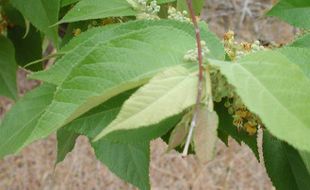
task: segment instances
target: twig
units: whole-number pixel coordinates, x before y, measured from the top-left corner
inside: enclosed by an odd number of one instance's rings
[[[29,63],[22,67],[25,69],[31,66],[41,62],[44,61],[49,60],[51,58],[55,57],[66,54],[64,53],[53,53],[55,54],[51,54],[44,57],[40,59],[33,61]]]
[[[189,146],[191,141],[193,132],[196,125],[197,115],[198,113],[201,100],[203,87],[203,77],[204,79],[203,72],[203,58],[202,53],[201,40],[200,31],[196,18],[193,8],[192,4],[192,0],[186,0],[188,9],[190,14],[191,19],[195,29],[196,39],[198,54],[199,71],[198,82],[198,89],[196,103],[195,108],[195,112],[193,118],[191,122],[189,133],[187,137],[182,156],[186,156],[188,153]]]

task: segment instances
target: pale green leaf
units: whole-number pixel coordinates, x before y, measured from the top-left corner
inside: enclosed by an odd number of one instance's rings
[[[239,60],[242,62],[245,61],[251,61],[270,62],[281,62],[289,64],[294,64],[298,65],[305,75],[310,79],[310,59],[309,61],[310,52],[308,48],[290,47],[283,47],[285,48],[276,49],[272,51],[262,51],[254,53],[248,56],[246,56]]]
[[[97,106],[114,96],[127,90],[143,85],[153,76],[169,67],[188,63],[184,63],[183,57],[188,50],[195,48],[195,33],[191,24],[179,23],[171,21],[139,21],[112,27],[96,29],[90,32],[91,36],[83,35],[70,43],[67,47],[75,47],[71,44],[83,44],[71,50],[58,61],[45,76],[44,72],[40,72],[39,76],[45,79],[49,82],[59,84],[53,100],[39,120],[34,131],[29,139],[29,143],[33,141],[44,137],[82,115],[92,108]],[[150,129],[153,133],[139,137],[143,139],[148,139],[156,137],[158,133],[166,132],[170,128],[153,128],[158,124],[155,124],[147,130],[141,130],[145,133],[148,133]],[[173,123],[177,122],[178,117],[170,117],[164,121],[169,127]],[[100,40],[107,38],[107,32],[113,40]],[[79,39],[87,39],[85,43]],[[214,49],[210,42],[210,50]],[[119,30],[113,31],[117,26]],[[112,35],[112,31],[116,33]]]
[[[25,95],[21,100],[16,103],[6,115],[0,126],[0,159],[6,155],[16,153],[22,148],[27,145],[27,140],[31,134],[34,129],[37,122],[40,116],[44,111],[48,105],[52,100],[55,87],[51,85],[43,85]]]
[[[60,7],[60,0],[26,0],[28,1],[22,0],[11,0],[12,5],[18,9],[24,16],[27,20],[28,20],[36,27],[47,35],[57,46],[58,42],[58,34],[57,27],[51,27],[51,25],[55,24],[58,20],[58,14]]]
[[[217,131],[219,120],[217,113],[215,111],[211,112],[209,110],[206,106],[201,106],[198,111],[197,114],[197,121],[195,129],[193,138],[194,142],[195,151],[198,158],[201,163],[205,163],[213,159],[214,158],[217,139]]]
[[[310,1],[308,0],[281,0],[266,14],[269,16],[275,16],[297,27],[304,28],[310,28]]]
[[[207,56],[210,58],[214,58],[220,60],[225,60],[225,54],[223,54],[224,50],[224,46],[223,44],[216,35],[215,33],[211,32],[206,22],[202,21],[203,22],[199,22],[198,24],[200,28],[201,34],[201,39],[206,42],[206,45],[210,51],[210,54]]]
[[[58,69],[51,73],[62,77],[57,79],[61,82],[56,91],[52,102],[41,117],[35,128],[35,130],[29,140],[31,141],[45,137],[52,132],[56,130],[112,97],[122,92],[139,86],[145,83],[154,75],[168,67],[182,64],[184,53],[189,49],[195,47],[195,38],[182,30],[175,27],[152,25],[151,21],[147,27],[128,33],[103,44],[99,43],[88,46],[88,53],[76,49],[70,53],[70,60],[68,54],[58,61]],[[79,58],[78,62],[74,61]],[[134,23],[139,25],[139,22]],[[69,62],[69,65],[64,64]],[[165,35],[160,34],[165,33]]]
[[[262,60],[248,61],[243,61],[239,63],[220,62],[214,60],[210,60],[211,63],[218,66],[223,74],[227,77],[229,83],[236,87],[236,91],[247,107],[261,118],[264,124],[271,133],[280,139],[286,141],[295,147],[302,150],[310,150],[310,144],[309,140],[310,130],[310,82],[301,69],[295,64],[291,63],[289,59],[271,59],[267,61]]]
[[[115,131],[132,130],[150,126],[151,125],[156,124],[165,119],[181,113],[185,109],[195,104],[197,91],[197,72],[191,73],[188,69],[181,66],[177,66],[160,73],[154,77],[149,83],[142,87],[125,102],[117,118],[94,139],[97,140]]]
[[[79,21],[86,20],[103,18],[112,17],[131,16],[136,15],[136,11],[134,11],[131,5],[125,0],[115,0],[111,1],[103,0],[84,0],[77,3],[61,20],[58,24],[62,23],[66,23]]]
[[[111,25],[108,26],[91,29],[75,38],[60,51],[65,54],[55,65],[48,70],[43,72],[38,72],[31,75],[30,78],[40,80],[54,84],[59,85],[66,79],[71,72],[73,68],[80,64],[95,51],[97,51],[105,45],[109,45],[110,42],[120,37],[124,37],[131,34],[138,33],[143,33],[146,28],[152,29],[152,27],[160,26],[171,27],[182,31],[175,31],[183,36],[182,38],[187,38],[190,36],[184,36],[187,34],[192,36],[192,45],[187,44],[188,49],[184,52],[185,46],[176,41],[176,45],[181,45],[182,51],[183,51],[182,60],[185,53],[188,50],[195,47],[195,32],[193,26],[190,24],[182,23],[169,20],[161,20],[159,21],[142,21]],[[224,60],[225,56],[223,45],[212,32],[210,32],[208,28],[205,24],[201,26],[201,35],[203,40],[206,41],[207,46],[210,51],[209,57],[215,59]],[[164,46],[165,42],[159,39],[163,36],[158,32],[154,35],[159,37],[157,46],[158,45]],[[171,36],[169,41],[173,41],[179,39],[174,36]],[[171,35],[171,32],[170,32],[165,35]],[[164,54],[170,53],[168,50]],[[173,43],[168,45],[173,46]]]
[[[279,190],[308,190],[310,186],[310,174],[298,151],[286,143],[277,139],[269,134],[268,131],[264,131],[263,142],[263,153],[264,161],[266,168],[268,174],[272,181],[274,186]]]
[[[276,50],[278,51],[284,55],[293,63],[297,64],[308,78],[310,79],[310,50],[307,48],[306,48],[287,47]]]
[[[0,95],[9,97],[13,99],[17,99],[17,92],[16,75],[17,67],[15,59],[15,52],[14,47],[10,40],[5,37],[1,35],[0,36]]]

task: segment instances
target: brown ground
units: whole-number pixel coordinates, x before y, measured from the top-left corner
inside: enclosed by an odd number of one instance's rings
[[[108,169],[95,159],[93,152],[85,137],[79,137],[77,145],[73,152],[69,154],[65,161],[54,169],[54,162],[56,155],[56,144],[55,135],[51,135],[48,139],[37,142],[29,146],[16,156],[10,156],[0,161],[0,190],[98,190],[119,190],[136,189],[128,184],[123,182],[111,173]],[[231,140],[229,148],[226,148],[220,141],[217,155],[215,159],[206,165],[199,165],[195,158],[191,157],[184,159],[174,152],[165,154],[165,144],[158,139],[152,143],[152,157],[150,178],[151,176],[152,189],[157,190],[268,190],[274,189],[262,165],[255,158],[249,149],[245,146],[240,146]],[[296,31],[291,27],[274,19],[261,18],[266,9],[270,8],[272,0],[207,0],[208,5],[203,18],[209,21],[212,30],[220,36],[228,29],[233,29],[237,34],[240,40],[252,41],[257,38],[268,41],[274,41],[278,43],[285,43],[293,39],[293,35]],[[20,90],[22,94],[33,87],[36,83],[32,81],[25,81],[25,72],[20,72],[19,75]],[[3,98],[0,98],[0,116],[10,108],[10,102]]]

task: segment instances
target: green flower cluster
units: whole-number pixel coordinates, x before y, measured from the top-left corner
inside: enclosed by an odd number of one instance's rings
[[[198,60],[198,48],[193,49],[189,50],[188,50],[184,56],[184,60],[186,61],[197,62]],[[202,40],[201,42],[202,54],[203,58],[204,56],[205,58],[210,51],[206,45],[206,42]]]
[[[177,10],[175,10],[177,9],[173,7],[169,7],[168,12],[168,18],[174,20],[178,20],[176,21],[191,23],[191,20],[186,16],[188,15],[187,11],[183,10],[185,11],[181,12]]]
[[[225,77],[221,74],[219,70],[213,68],[210,72],[211,76],[213,97],[213,101],[218,102],[226,101],[224,103],[224,104],[227,109],[229,114],[232,115],[233,119],[233,124],[239,129],[245,130],[249,135],[253,135],[256,134],[259,125],[263,126],[262,125],[262,123],[258,116],[253,113],[249,111],[242,101],[241,99],[236,93],[233,86],[228,83]]]
[[[256,52],[259,51],[267,49],[264,46],[263,47],[259,41],[255,41],[254,43],[242,42],[240,43],[236,42],[234,37],[235,35],[233,31],[228,31],[228,32],[224,34],[224,41],[225,51],[226,53],[232,61],[234,61],[250,53]]]
[[[160,18],[156,15],[158,14],[160,10],[160,6],[158,5],[156,0],[154,0],[149,3],[148,2],[147,0],[127,0],[134,8],[140,12],[137,16],[137,19],[141,19],[152,20],[158,19]]]
[[[2,8],[0,5],[0,34],[2,34],[6,32],[7,26],[8,24],[5,18],[2,14]]]

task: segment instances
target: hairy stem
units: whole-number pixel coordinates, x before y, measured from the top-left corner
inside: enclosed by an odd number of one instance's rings
[[[191,19],[195,29],[196,41],[198,53],[199,72],[198,79],[198,86],[197,97],[196,101],[195,110],[192,121],[191,122],[189,133],[187,137],[182,156],[186,156],[188,153],[189,146],[191,141],[194,129],[196,125],[197,116],[199,108],[201,102],[203,87],[203,77],[204,79],[203,72],[203,58],[202,53],[201,38],[200,31],[196,18],[193,8],[192,4],[192,0],[186,0],[187,5],[190,15]]]

